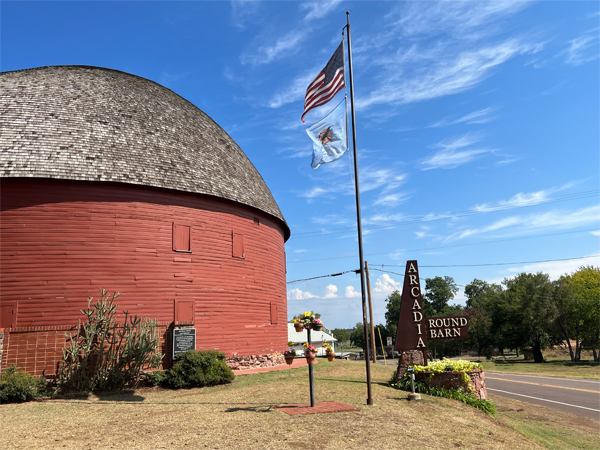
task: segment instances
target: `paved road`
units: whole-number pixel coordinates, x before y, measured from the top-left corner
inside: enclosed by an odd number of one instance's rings
[[[574,379],[525,375],[505,374],[486,372],[485,377],[486,387],[490,395],[497,395],[543,406],[584,417],[600,420],[600,380]]]

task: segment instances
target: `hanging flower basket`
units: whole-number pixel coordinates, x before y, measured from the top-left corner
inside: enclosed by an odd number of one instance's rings
[[[327,353],[326,355],[329,362],[333,361],[335,358],[335,353]]]
[[[302,332],[304,328],[303,325],[298,323],[299,324],[294,324],[295,330],[297,332]]]
[[[293,362],[295,358],[295,356],[293,355],[285,355],[285,362],[289,365],[291,365]]]
[[[307,363],[308,364],[314,364],[315,362],[315,358],[316,360],[315,356],[307,356],[309,355],[305,356]]]
[[[321,331],[323,327],[323,325],[315,324],[312,325],[313,330],[317,331]]]

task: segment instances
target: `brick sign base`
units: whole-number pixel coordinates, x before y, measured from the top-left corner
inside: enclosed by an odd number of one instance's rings
[[[471,378],[468,383],[463,380],[461,376],[461,372],[455,371],[451,371],[440,373],[435,373],[431,378],[432,372],[420,372],[415,375],[416,380],[424,382],[428,387],[432,387],[448,389],[456,389],[473,395],[480,399],[487,399],[487,391],[485,385],[484,371],[480,369],[476,369],[466,373]],[[474,391],[469,392],[469,387],[474,388]]]

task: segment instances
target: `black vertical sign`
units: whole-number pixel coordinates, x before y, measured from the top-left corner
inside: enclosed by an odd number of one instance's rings
[[[416,260],[407,261],[404,280],[395,347],[395,351],[422,350],[426,365],[426,357],[427,339],[422,302],[422,295],[420,287],[420,282],[418,270],[418,265]]]

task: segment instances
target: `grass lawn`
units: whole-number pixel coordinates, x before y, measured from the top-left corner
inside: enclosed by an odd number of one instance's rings
[[[371,365],[374,405],[366,407],[365,363],[335,360],[332,364],[322,360],[315,368],[316,401],[336,401],[360,407],[359,412],[291,416],[271,408],[277,405],[309,402],[308,369],[304,368],[237,377],[232,384],[208,388],[173,391],[158,389],[146,389],[110,395],[57,399],[19,404],[0,405],[2,438],[0,449],[160,449],[164,448],[273,449],[385,449],[406,448],[433,449],[463,448],[486,449],[597,448],[599,423],[515,401],[498,398],[498,418],[492,418],[469,406],[449,399],[426,396],[419,402],[407,402],[407,393],[385,386],[393,367]],[[561,446],[545,447],[541,438],[554,423],[564,425],[555,439]]]

